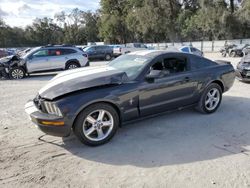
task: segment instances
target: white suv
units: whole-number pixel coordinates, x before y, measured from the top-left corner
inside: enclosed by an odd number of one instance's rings
[[[20,59],[16,66],[11,67],[9,71],[9,74],[12,79],[19,79],[23,78],[26,74],[41,72],[72,69],[80,67],[89,66],[88,55],[84,52],[78,48],[73,46],[59,45],[57,45],[53,46],[52,45],[48,46],[38,47],[33,49],[23,56]]]

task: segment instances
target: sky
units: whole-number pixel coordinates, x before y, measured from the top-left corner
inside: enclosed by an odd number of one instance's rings
[[[61,11],[70,12],[72,9],[77,8],[81,10],[87,11],[88,10],[94,11],[99,8],[99,0],[0,0],[0,16],[5,22],[7,24],[13,27],[13,26],[24,27],[32,23],[32,22],[35,18],[39,18],[48,17],[53,18],[55,14]]]

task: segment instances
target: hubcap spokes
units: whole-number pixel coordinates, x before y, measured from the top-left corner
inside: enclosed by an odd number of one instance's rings
[[[113,128],[114,123],[112,115],[107,111],[105,110],[97,110],[93,112],[92,112],[88,115],[84,121],[83,126],[83,132],[85,136],[89,139],[93,141],[99,141],[104,139],[109,135]]]
[[[71,65],[70,64],[69,69],[74,69],[78,67],[75,65]]]
[[[210,111],[215,109],[218,105],[220,101],[220,94],[218,89],[216,88],[214,88],[210,90],[207,94],[205,102],[205,108],[206,106],[207,110],[211,110]]]
[[[17,69],[15,69],[12,73],[12,77],[15,79],[19,79],[23,77],[23,72],[21,70]]]

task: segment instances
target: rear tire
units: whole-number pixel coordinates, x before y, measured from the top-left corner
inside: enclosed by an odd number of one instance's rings
[[[25,72],[23,68],[19,67],[14,67],[13,69],[12,67],[9,73],[10,80],[11,79],[23,79],[25,76]]]
[[[206,114],[210,114],[215,112],[218,108],[220,105],[222,98],[222,89],[218,84],[214,83],[213,83],[209,85],[204,91],[196,108],[199,112]]]
[[[75,134],[82,143],[91,146],[96,146],[101,145],[106,143],[113,137],[117,130],[119,125],[119,117],[117,112],[111,105],[104,103],[99,103],[91,105],[82,111],[78,116],[75,122],[73,130]]]
[[[112,59],[112,56],[110,54],[106,54],[105,56],[105,60],[108,61]]]
[[[76,69],[74,68],[79,68],[80,66],[78,63],[74,62],[69,62],[68,64],[67,62],[65,69],[67,70]]]

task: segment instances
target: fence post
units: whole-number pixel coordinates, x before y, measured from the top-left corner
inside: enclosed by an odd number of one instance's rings
[[[214,41],[212,39],[212,52],[214,52]]]
[[[201,42],[201,50],[203,53],[203,39]]]

